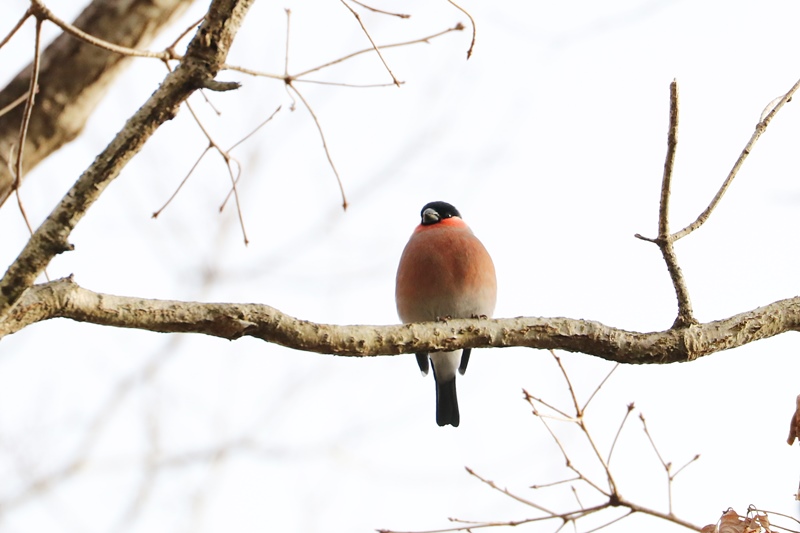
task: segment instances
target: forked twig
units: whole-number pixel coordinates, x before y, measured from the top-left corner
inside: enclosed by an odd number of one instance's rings
[[[400,87],[401,84],[392,71],[382,54],[379,47],[377,46],[363,22],[359,14],[344,0],[340,0],[343,5],[353,14],[372,46],[372,48],[377,54],[396,86]]]
[[[524,389],[523,392],[524,399],[530,403],[536,416],[544,416],[555,419],[556,417],[542,414],[534,404],[537,403],[546,407],[559,414],[562,421],[574,421],[574,418],[569,414],[553,405],[542,398],[534,396]]]
[[[285,73],[283,74],[276,74],[240,66],[227,64],[223,65],[222,69],[230,70],[257,77],[263,77],[285,81],[288,77],[291,81],[307,81],[315,83],[321,83],[323,82],[300,79],[309,74],[319,71],[343,62],[363,54],[374,51],[372,47],[359,50],[345,55],[336,59],[298,73],[292,74]],[[463,31],[464,27],[460,22],[454,26],[445,30],[423,37],[407,41],[376,46],[380,50],[408,46],[416,44],[427,43],[436,38],[455,31]],[[375,84],[375,86],[393,86],[394,82],[390,84]],[[343,84],[339,84],[331,82],[330,84],[348,86]]]
[[[574,422],[580,427],[594,452],[598,460],[603,466],[609,485],[609,489],[613,496],[616,492],[616,484],[606,460],[595,443],[586,425],[584,416],[586,407],[592,399],[606,382],[619,365],[615,365],[607,375],[601,381],[590,396],[584,407],[580,407],[578,402],[577,395],[566,370],[560,357],[551,348],[550,353],[556,361],[558,366],[567,385],[572,399],[575,412]],[[590,480],[586,479],[587,483]]]
[[[572,401],[576,419],[582,417],[583,413],[580,407],[575,391],[565,367],[564,366],[560,357],[551,349],[549,352],[556,362],[567,385]]]
[[[465,9],[456,3],[452,0],[446,0],[457,9],[466,15],[470,21],[472,28],[472,37],[471,41],[470,46],[467,52],[467,60],[469,60],[472,54],[475,45],[476,39],[476,26],[475,21],[469,12]]]
[[[535,516],[512,521],[478,521],[449,518],[451,522],[459,523],[458,527],[425,531],[420,533],[467,531],[482,528],[512,527],[536,522],[557,521],[557,526],[553,531],[560,531],[570,525],[578,531],[580,526],[577,522],[588,525],[583,519],[596,514],[596,520],[589,529],[579,529],[584,533],[599,531],[636,514],[645,514],[699,532],[699,527],[673,514],[670,495],[669,512],[664,512],[637,504],[622,497],[614,481],[608,464],[621,431],[634,407],[632,403],[627,406],[628,410],[619,427],[605,462],[594,444],[594,437],[588,427],[567,371],[561,359],[553,354],[565,384],[570,391],[572,407],[576,411],[565,420],[569,423],[577,425],[584,439],[589,442],[594,451],[594,457],[603,465],[611,490],[607,490],[592,481],[572,458],[572,440],[569,447],[562,442],[555,430],[539,411],[536,405],[539,401],[526,392],[524,398],[531,404],[534,414],[543,424],[565,459],[565,467],[575,474],[556,481],[530,486],[534,490],[559,490],[563,500],[564,491],[569,490],[575,501],[574,507],[563,511],[539,503],[536,499],[519,495],[479,475],[467,467],[467,472],[491,488],[520,503],[537,511]],[[683,467],[668,477],[670,490],[676,475],[700,456],[696,456]],[[668,465],[658,451],[650,434],[644,430],[657,454],[662,465]],[[607,381],[607,375],[596,388],[601,389]],[[386,533],[398,533],[382,529]],[[603,499],[598,504],[597,496]],[[590,397],[598,393],[596,389]]]
[[[234,150],[234,149],[249,139],[263,127],[273,119],[277,113],[282,109],[279,105],[272,114],[243,137],[237,141],[227,149],[223,149],[211,138],[210,134],[203,124],[199,122],[198,117],[192,112],[193,116],[209,142],[176,189],[163,205],[152,214],[152,218],[157,218],[163,211],[174,199],[196,169],[207,153],[213,149],[217,151],[222,157],[229,169],[229,173],[233,176],[230,166],[232,162],[237,164],[237,171],[231,189],[226,197],[221,204],[219,210],[222,211],[230,198],[235,194],[241,173],[241,166],[238,160],[229,154]],[[242,224],[242,229],[245,240],[247,243],[247,238]],[[239,213],[241,217],[241,211]]]
[[[243,238],[245,245],[249,243],[247,235],[237,187],[237,179],[234,175],[231,165],[231,161],[235,161],[240,170],[241,166],[237,160],[231,156],[229,152],[222,149],[219,145],[213,138],[210,133],[205,127],[192,107],[188,99],[185,103],[195,121],[207,139],[209,143],[208,149],[213,148],[218,152],[225,162],[231,179],[232,188]]]
[[[179,42],[189,34],[192,30],[196,30],[203,21],[206,16],[203,16],[195,21],[184,29],[172,42],[166,49],[168,51],[176,58],[181,56],[175,50]]]
[[[342,206],[346,211],[348,204],[341,177],[336,167],[323,130],[318,117],[310,104],[296,86],[295,82],[300,82],[347,87],[369,88],[394,85],[398,86],[404,83],[396,78],[381,54],[381,50],[390,48],[430,42],[430,40],[454,31],[461,31],[465,28],[460,23],[453,27],[431,35],[413,40],[385,45],[377,45],[364,26],[357,12],[343,0],[340,0],[356,18],[370,41],[372,47],[356,51],[338,58],[334,60],[295,74],[290,74],[289,67],[290,27],[291,10],[286,10],[287,21],[284,66],[283,74],[276,74],[243,67],[225,64],[223,68],[254,76],[280,80],[284,82],[285,89],[292,102],[290,110],[294,111],[296,102],[295,97],[300,100],[310,114],[320,135],[327,160],[336,178],[342,200]],[[319,80],[303,79],[309,74],[317,72],[362,54],[375,51],[394,80],[392,84],[371,84],[359,85]]]
[[[469,467],[465,467],[466,471],[471,475],[479,480],[493,489],[502,493],[521,503],[549,514],[556,514],[551,510],[513,493],[506,488],[500,488],[492,481],[484,478],[476,473]]]
[[[676,239],[669,231],[669,205],[674,164],[676,153],[679,116],[678,82],[674,79],[670,85],[670,108],[667,150],[662,181],[659,210],[658,225],[658,237],[652,240],[636,233],[636,237],[654,243],[659,247],[668,270],[675,291],[678,304],[678,313],[672,327],[677,328],[687,327],[696,323],[688,290],[682,271],[678,263],[673,244]]]
[[[464,26],[458,22],[455,26],[428,36],[408,41],[384,45],[376,46],[380,50],[399,47],[422,43],[427,43],[432,39],[439,37],[454,31],[463,31]],[[318,71],[342,62],[362,54],[373,51],[373,48],[366,48],[361,50],[348,54],[337,59],[299,73],[292,75],[292,79],[297,79],[310,73]]]
[[[700,454],[697,454],[680,468],[673,472],[672,469],[672,463],[665,461],[657,447],[653,438],[647,426],[644,415],[640,413],[639,417],[642,423],[644,432],[654,451],[666,473],[668,486],[668,504],[669,514],[673,513],[672,485],[674,480],[679,473],[692,463],[700,459]]]
[[[230,152],[238,146],[248,140],[264,126],[271,121],[282,108],[283,107],[279,105],[271,115],[264,120],[251,131],[242,138],[226,150]],[[220,206],[220,211],[222,211],[233,193],[233,188],[232,188]],[[238,176],[233,184],[238,184],[239,177]]]
[[[719,203],[756,143],[774,117],[800,88],[800,79],[782,96],[768,112],[765,110],[753,133],[743,149],[723,183],[705,210],[689,225],[674,233],[670,233],[668,221],[669,200],[677,141],[678,113],[678,96],[677,83],[674,79],[670,86],[670,125],[668,139],[668,147],[661,190],[658,235],[655,239],[636,234],[637,238],[658,244],[671,277],[678,301],[678,314],[672,328],[687,327],[698,323],[694,317],[691,303],[683,274],[678,264],[674,248],[674,242],[688,235],[703,225]],[[773,100],[767,107],[772,106]]]
[[[65,32],[91,45],[105,50],[123,55],[135,57],[157,58],[162,60],[179,59],[182,56],[174,56],[170,50],[158,52],[130,48],[109,42],[91,35],[72,25],[56,16],[41,0],[30,0],[31,4],[30,11],[38,20],[48,20],[60,28]]]

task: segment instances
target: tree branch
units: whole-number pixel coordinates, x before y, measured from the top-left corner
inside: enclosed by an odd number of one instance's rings
[[[787,332],[800,330],[800,297],[783,300],[721,320],[658,332],[642,333],[623,330],[592,321],[558,317],[552,318],[523,317],[503,319],[455,319],[451,321],[382,326],[358,325],[346,326],[319,324],[295,318],[267,305],[167,301],[101,294],[79,287],[70,277],[32,287],[0,324],[0,338],[20,330],[33,323],[59,317],[102,325],[160,332],[200,333],[232,340],[248,336],[298,350],[346,356],[370,356],[453,350],[466,347],[477,348],[522,346],[541,349],[557,349],[584,353],[619,362],[638,364],[659,364],[690,361],[700,357]]]
[[[671,192],[671,185],[678,140],[679,108],[678,88],[677,81],[673,80],[670,85],[670,108],[667,150],[661,189],[658,223],[658,237],[654,239],[648,239],[636,234],[638,238],[655,243],[660,249],[674,287],[678,304],[678,312],[673,327],[684,327],[697,322],[694,316],[687,286],[674,249],[674,239],[669,230],[669,204]]]
[[[215,0],[211,5],[204,21],[188,46],[186,54],[176,69],[168,74],[163,82],[145,103],[128,121],[124,127],[82,175],[34,234],[0,281],[0,317],[6,314],[10,308],[34,282],[55,255],[73,249],[67,240],[71,232],[94,202],[162,123],[176,116],[180,106],[195,90],[207,86],[224,64],[230,45],[253,0]]]
[[[19,180],[24,179],[24,174],[52,153],[73,139],[81,132],[102,96],[125,64],[127,57],[98,48],[65,33],[58,37],[43,53],[36,112],[32,115],[24,148],[24,165]],[[118,2],[111,0],[94,0],[76,20],[72,26],[97,38],[130,48],[145,46],[168,24],[176,18],[193,0],[167,0],[156,2],[149,0],[132,0],[121,10]],[[8,160],[8,155],[17,152],[12,149],[18,141],[23,109],[17,108],[0,117],[0,206],[13,191],[14,177],[9,169],[14,167],[14,162]],[[28,64],[0,93],[0,110],[17,98],[31,85],[32,66]]]
[[[756,125],[753,133],[740,154],[722,185],[706,209],[699,215],[695,221],[672,235],[673,242],[678,240],[686,236],[694,231],[704,224],[721,200],[724,194],[741,168],[746,158],[751,152],[759,138],[766,130],[770,122],[786,103],[790,102],[797,91],[800,90],[800,79],[794,83],[794,84],[777,102],[768,113],[765,111],[760,120]]]

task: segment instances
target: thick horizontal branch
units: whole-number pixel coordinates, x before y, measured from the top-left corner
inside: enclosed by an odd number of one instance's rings
[[[687,361],[783,333],[800,329],[800,297],[783,300],[721,320],[658,332],[641,333],[622,330],[593,321],[564,318],[461,319],[438,322],[384,326],[319,324],[295,318],[267,305],[166,301],[101,294],[82,288],[69,278],[31,287],[0,324],[0,337],[14,333],[33,323],[59,317],[96,324],[161,332],[199,333],[233,340],[245,335],[298,350],[346,356],[370,356],[448,350],[467,347],[477,348],[522,346],[541,349],[558,349],[589,354],[613,361],[638,364],[658,364]]]

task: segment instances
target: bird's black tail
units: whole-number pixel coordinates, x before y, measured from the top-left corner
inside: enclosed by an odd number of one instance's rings
[[[444,381],[436,380],[436,421],[439,426],[451,425],[457,427],[460,421],[456,389],[456,380],[454,375],[451,379]]]

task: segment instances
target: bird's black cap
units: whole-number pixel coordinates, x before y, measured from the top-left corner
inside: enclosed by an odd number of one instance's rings
[[[461,218],[460,212],[452,205],[446,202],[440,201],[435,201],[427,204],[422,208],[421,213],[422,225],[428,225],[437,223],[441,220],[453,217],[457,217]]]

